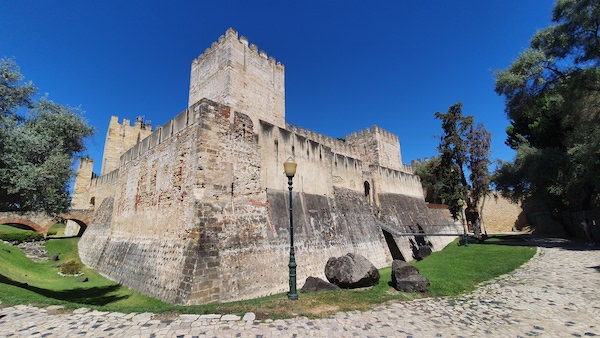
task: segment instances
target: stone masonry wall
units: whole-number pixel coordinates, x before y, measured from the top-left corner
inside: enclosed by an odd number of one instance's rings
[[[287,151],[299,161],[299,168],[312,168],[329,183],[336,176],[343,177],[340,184],[333,184],[325,194],[308,177],[315,174],[305,172],[294,177],[294,205],[297,251],[299,288],[308,275],[323,276],[324,265],[330,256],[339,256],[349,252],[362,253],[378,267],[390,265],[391,256],[372,210],[372,201],[364,192],[363,180],[372,180],[360,161],[331,153],[328,148],[305,138],[273,126],[281,143],[280,153],[264,151],[260,138],[275,149],[274,139],[265,137],[269,124],[263,124],[261,135],[254,133],[253,121],[244,114],[231,112],[230,108],[204,100],[185,111],[187,125],[173,129],[178,131],[154,146],[123,156],[114,185],[113,197],[105,196],[97,212],[97,219],[84,235],[79,245],[82,261],[110,278],[145,294],[176,304],[198,304],[255,297],[286,290],[287,284],[287,260],[289,256],[289,232],[287,179],[282,171],[273,175],[269,182],[279,187],[265,188],[261,185],[262,176],[260,163],[282,163]],[[266,271],[283,271],[279,274],[265,275]],[[409,246],[408,242],[399,241],[399,246]],[[334,169],[336,160],[341,169]]]

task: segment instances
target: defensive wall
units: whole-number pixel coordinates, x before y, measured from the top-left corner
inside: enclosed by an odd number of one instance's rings
[[[84,193],[95,213],[94,220],[78,244],[82,262],[108,277],[145,294],[176,304],[194,304],[250,298],[285,291],[288,286],[289,232],[289,191],[282,164],[290,156],[299,164],[293,183],[293,210],[299,288],[308,276],[324,277],[324,267],[328,258],[352,252],[364,255],[378,267],[390,266],[392,257],[411,259],[415,249],[428,244],[438,251],[453,238],[445,237],[431,241],[386,233],[383,228],[399,233],[417,229],[415,221],[427,232],[459,233],[457,227],[450,219],[426,208],[419,179],[401,161],[398,137],[375,126],[341,141],[288,125],[279,116],[279,105],[270,106],[264,102],[276,102],[281,86],[274,81],[273,69],[283,71],[283,67],[251,48],[231,30],[192,64],[190,100],[197,96],[207,97],[195,103],[120,155],[118,169],[92,179]],[[229,76],[227,68],[242,66],[231,60],[242,49],[247,60],[262,60],[262,66],[246,64],[246,83],[259,83],[261,90],[239,96],[235,92],[237,83],[221,84]],[[237,105],[237,109],[223,102],[215,102],[214,97]],[[259,75],[247,70],[252,67],[263,70]],[[215,84],[208,86],[197,79]],[[212,72],[210,77],[201,72]],[[243,48],[235,49],[240,42]]]
[[[110,278],[139,291],[172,303],[195,304],[260,296],[286,290],[289,232],[287,179],[282,172],[282,163],[288,156],[294,156],[299,165],[294,181],[294,214],[296,237],[299,282],[311,275],[324,278],[323,269],[328,258],[351,252],[360,252],[380,268],[391,264],[391,255],[372,209],[395,210],[397,202],[407,207],[405,214],[397,212],[386,221],[392,225],[414,224],[412,217],[419,217],[424,227],[452,228],[452,224],[445,220],[431,218],[419,193],[420,185],[417,179],[396,180],[397,190],[405,189],[407,194],[387,193],[391,196],[380,202],[365,195],[364,181],[372,187],[371,196],[387,196],[384,189],[394,190],[390,183],[379,192],[377,181],[392,180],[390,176],[407,174],[384,168],[369,172],[359,160],[335,154],[328,147],[262,121],[259,134],[254,134],[251,120],[244,114],[233,112],[227,107],[204,99],[188,109],[154,133],[163,134],[145,147],[136,147],[122,156],[122,165],[117,172],[94,178],[93,184],[112,187],[112,193],[103,197],[93,226],[86,231],[80,243],[80,254],[83,262]],[[409,238],[396,238],[405,259],[411,259],[413,251]],[[283,273],[266,275],[270,270]],[[446,243],[437,243],[436,248],[441,248]],[[263,166],[272,170],[260,171]]]

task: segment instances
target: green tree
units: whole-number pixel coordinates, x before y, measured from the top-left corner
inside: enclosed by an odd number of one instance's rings
[[[93,134],[93,128],[87,125],[77,109],[55,103],[45,97],[35,102],[34,97],[36,90],[32,83],[22,83],[23,77],[13,59],[0,59],[0,207],[0,211],[45,211],[51,213],[59,213],[65,211],[70,204],[69,185],[74,174],[72,168],[74,157],[85,150],[84,139]]]
[[[440,197],[445,200],[453,217],[457,219],[460,214],[462,207],[461,201],[467,200],[468,185],[464,170],[468,158],[467,156],[466,135],[473,121],[473,116],[464,117],[462,113],[462,103],[457,103],[450,107],[447,113],[443,114],[439,112],[435,112],[435,117],[440,120],[443,132],[438,149],[441,155],[441,162],[436,175],[437,179],[442,183],[441,186]]]
[[[500,164],[494,175],[495,186],[505,195],[517,200],[534,198],[543,202],[558,220],[563,211],[585,210],[590,209],[598,198],[600,183],[597,173],[600,166],[600,36],[600,0],[558,0],[553,10],[552,25],[536,33],[530,41],[530,46],[507,68],[496,73],[496,92],[505,98],[507,114],[511,123],[507,130],[507,144],[518,152],[513,161]]]
[[[442,204],[445,202],[441,199],[440,195],[442,187],[442,182],[436,178],[436,174],[441,162],[439,156],[437,159],[435,157],[415,167],[415,173],[420,179],[422,185],[426,192],[425,199],[431,203]]]
[[[479,224],[481,212],[479,203],[486,195],[489,190],[490,176],[488,168],[490,152],[491,135],[481,123],[475,125],[473,116],[462,116],[462,103],[457,103],[449,108],[448,112],[444,114],[437,112],[434,116],[440,120],[443,132],[438,149],[440,153],[439,158],[432,160],[417,168],[415,172],[420,178],[423,185],[427,190],[427,197],[437,199],[447,204],[455,220],[461,215],[462,208],[466,206],[467,218],[475,225]],[[469,172],[468,180],[465,172]]]

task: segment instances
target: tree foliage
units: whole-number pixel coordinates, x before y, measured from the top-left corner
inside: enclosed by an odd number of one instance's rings
[[[0,207],[0,211],[45,211],[51,213],[58,213],[66,210],[70,203],[69,184],[73,176],[72,167],[74,156],[85,150],[84,139],[93,134],[93,128],[87,125],[77,109],[55,103],[44,97],[37,101],[34,100],[36,89],[31,82],[22,83],[23,77],[13,59],[0,59]]]
[[[439,158],[429,161],[424,165],[418,168],[415,173],[420,177],[423,185],[427,190],[428,198],[439,199],[448,205],[453,218],[458,219],[463,207],[462,203],[466,203],[467,211],[474,216],[473,222],[477,219],[480,212],[479,207],[479,202],[489,189],[490,177],[488,168],[490,152],[491,135],[482,124],[475,125],[473,116],[462,116],[462,103],[457,103],[449,108],[446,114],[438,112],[434,116],[441,121],[441,126],[443,131],[438,148],[440,154]],[[468,181],[466,172],[470,172]]]
[[[600,183],[597,173],[600,166],[600,40],[600,0],[558,0],[553,10],[552,25],[536,33],[530,41],[530,46],[507,68],[496,73],[496,92],[504,97],[510,125],[507,129],[507,144],[518,152],[512,162],[501,163],[494,176],[497,189],[516,200],[535,198],[541,200],[554,212],[589,209],[598,197]]]

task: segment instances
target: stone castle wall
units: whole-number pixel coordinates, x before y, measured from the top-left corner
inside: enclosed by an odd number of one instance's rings
[[[193,63],[190,88],[190,102],[197,97],[205,97],[120,153],[116,149],[107,157],[113,161],[119,154],[117,168],[90,180],[86,198],[94,201],[95,219],[78,244],[82,261],[106,276],[140,292],[174,304],[196,304],[256,297],[286,290],[289,252],[288,187],[282,164],[290,156],[299,164],[293,183],[293,203],[299,287],[308,275],[323,277],[326,259],[350,252],[362,254],[379,267],[389,266],[392,258],[392,244],[408,260],[414,248],[425,243],[409,236],[394,236],[417,219],[426,231],[436,227],[450,232],[454,224],[434,215],[425,206],[419,179],[401,161],[398,137],[375,126],[341,140],[331,138],[285,124],[283,101],[283,67],[251,45],[231,29]],[[445,238],[428,242],[437,250],[453,238]]]
[[[286,189],[261,189],[259,158],[268,156],[260,153],[260,136],[253,133],[252,121],[244,114],[230,112],[228,107],[205,101],[187,111],[194,111],[193,123],[169,138],[128,161],[120,168],[114,197],[105,197],[97,214],[106,216],[86,232],[79,245],[82,261],[110,278],[139,291],[172,303],[195,304],[260,296],[286,290],[289,225]],[[310,275],[323,277],[324,264],[330,256],[359,251],[379,267],[390,265],[391,258],[366,198],[360,190],[334,186],[328,196],[312,191],[312,185],[301,187],[302,175],[294,178],[298,190],[293,191],[298,260],[303,262],[298,271],[299,282]],[[268,271],[283,271],[280,275],[264,275]],[[297,135],[288,132],[288,145]],[[279,172],[280,181],[287,181],[286,176]],[[305,165],[300,159],[299,169]]]

